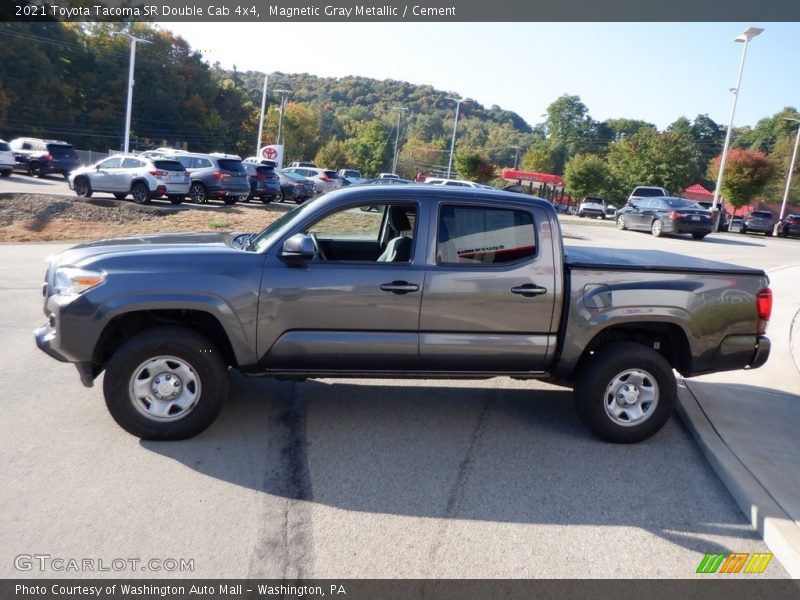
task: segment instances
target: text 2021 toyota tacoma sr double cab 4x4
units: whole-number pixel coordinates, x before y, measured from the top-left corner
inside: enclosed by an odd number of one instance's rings
[[[39,347],[54,358],[74,363],[87,387],[105,369],[103,391],[112,417],[128,432],[147,439],[179,439],[197,434],[215,421],[228,392],[228,367],[246,374],[279,378],[352,377],[488,378],[498,376],[548,380],[573,387],[578,416],[601,438],[615,442],[638,442],[656,433],[670,416],[677,395],[673,369],[685,376],[763,365],[771,346],[764,334],[773,301],[765,272],[660,252],[563,247],[559,222],[550,203],[508,192],[428,186],[360,186],[329,193],[288,212],[258,234],[198,234],[142,236],[82,244],[51,258],[44,286],[46,324],[34,334]]]

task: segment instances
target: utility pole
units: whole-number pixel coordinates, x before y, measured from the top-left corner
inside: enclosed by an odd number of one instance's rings
[[[125,32],[119,31],[114,31],[111,35],[121,35],[127,37],[131,41],[130,52],[128,86],[126,113],[126,119],[124,137],[124,153],[128,154],[129,150],[130,132],[132,108],[132,102],[134,82],[134,71],[136,52],[136,46],[137,42],[148,44],[152,42],[134,36]]]
[[[391,109],[398,112],[397,121],[397,127],[395,143],[394,148],[394,157],[393,162],[392,173],[396,174],[397,170],[398,154],[398,147],[400,131],[400,125],[401,115],[409,109],[406,107],[402,107],[398,106]]]

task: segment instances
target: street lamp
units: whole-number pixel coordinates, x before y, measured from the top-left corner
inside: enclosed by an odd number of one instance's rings
[[[122,35],[130,39],[131,43],[129,66],[128,88],[126,114],[126,120],[124,136],[124,152],[129,153],[129,146],[131,119],[133,90],[134,82],[134,70],[136,51],[136,44],[139,42],[148,44],[152,42],[139,38],[125,32],[119,31],[114,31],[110,35]]]
[[[718,207],[720,191],[723,179],[726,162],[729,149],[738,95],[740,88],[747,47],[749,41],[763,32],[763,28],[750,27],[732,41],[743,44],[737,79],[736,86],[730,90],[733,94],[732,106],[721,158],[718,178],[713,198],[712,209],[711,209],[714,216],[714,231],[718,230],[720,215]]]
[[[258,131],[258,135],[255,154],[260,158],[259,152],[261,148],[263,128],[265,117],[266,97],[269,74],[265,74],[262,95],[261,108]]]
[[[456,108],[451,146],[448,166],[447,177],[448,179],[451,178],[452,164],[453,159],[456,136],[458,118],[459,114],[460,104],[463,102],[470,102],[470,99],[464,99],[452,97],[446,97],[446,100],[450,100],[456,102]]]
[[[773,235],[777,235],[779,227],[780,221],[782,221],[785,215],[785,211],[790,189],[791,181],[798,152],[798,147],[800,144],[800,127],[798,127],[794,148],[791,160],[781,207],[779,222],[775,224]],[[800,119],[796,118],[784,118],[784,120],[800,124]]]
[[[279,120],[277,138],[277,145],[281,145],[282,121],[285,108],[285,104],[286,96],[291,93],[291,90],[285,89],[277,89],[272,91],[281,95],[281,100],[279,110]]]
[[[400,131],[400,120],[403,113],[408,111],[407,107],[398,106],[391,109],[398,112],[396,136],[394,148],[394,157],[393,162],[392,173],[396,174],[397,170],[398,154],[398,146]]]

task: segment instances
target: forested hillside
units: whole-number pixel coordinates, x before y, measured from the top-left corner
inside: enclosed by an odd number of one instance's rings
[[[121,28],[151,43],[137,45],[131,141],[134,150],[176,144],[195,151],[218,151],[249,155],[255,151],[264,74],[231,70],[204,61],[201,53],[170,32],[150,24],[0,23],[0,137],[7,139],[24,135],[65,139],[81,149],[120,149],[123,137],[130,44],[126,37],[112,34]],[[530,124],[510,110],[471,101],[461,103],[454,168],[461,177],[486,181],[496,178],[499,168],[511,166],[564,175],[571,194],[601,193],[617,200],[637,184],[663,185],[677,192],[696,181],[713,190],[716,176],[714,158],[720,153],[725,130],[706,115],[679,117],[663,131],[644,121],[622,117],[599,122],[590,117],[588,107],[576,96],[563,95],[552,100],[542,123]],[[314,159],[328,167],[354,167],[369,175],[391,169],[398,143],[398,172],[408,177],[420,170],[434,171],[447,166],[455,113],[455,104],[446,97],[460,96],[459,90],[438,90],[431,86],[353,76],[336,79],[306,74],[272,74],[262,143],[276,143],[281,97],[287,99],[281,126],[287,160]],[[755,125],[734,130],[734,145],[743,151],[731,154],[729,193],[742,189],[774,199],[782,194],[797,125],[784,117],[798,117],[796,109],[789,107]],[[791,196],[800,198],[797,184]]]

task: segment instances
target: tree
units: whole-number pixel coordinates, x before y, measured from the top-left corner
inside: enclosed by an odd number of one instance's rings
[[[769,179],[771,171],[769,162],[764,152],[734,148],[729,151],[720,192],[734,208],[739,208],[745,205],[755,196],[760,193]],[[721,159],[721,155],[713,159],[709,168],[709,177],[714,180],[718,179]]]
[[[494,177],[494,167],[486,156],[472,149],[466,148],[457,151],[454,158],[455,166],[455,170],[461,178],[473,181],[484,182],[488,181]]]
[[[373,176],[382,171],[390,162],[392,148],[389,143],[389,127],[380,121],[371,121],[363,127],[359,136],[345,141],[348,152],[353,162],[353,166],[362,172],[366,176]]]
[[[782,110],[770,117],[759,120],[754,128],[744,130],[735,142],[737,147],[771,153],[778,139],[783,136],[792,134],[795,130],[794,126],[784,118],[800,118],[800,114],[795,107],[784,107]]]
[[[581,198],[593,194],[605,193],[609,177],[608,166],[602,158],[596,155],[588,154],[578,154],[568,161],[565,169],[564,178],[568,193],[575,198]]]
[[[772,199],[782,199],[785,192],[785,187],[795,143],[795,136],[782,136],[776,142],[771,153],[768,158],[770,164],[771,174],[762,192],[765,197]],[[800,159],[795,165],[790,186],[788,204],[800,205]]]
[[[684,134],[673,132],[660,133],[649,129],[643,129],[638,133],[620,140],[610,146],[607,160],[613,186],[619,190],[629,190],[638,185],[651,185],[664,187],[676,193],[692,183],[697,173],[700,160],[700,154],[695,144]]]
[[[641,120],[622,118],[608,119],[602,123],[613,133],[613,142],[627,136],[634,135],[644,129],[657,130],[654,124]]]
[[[333,169],[345,168],[349,165],[351,161],[348,149],[345,143],[339,140],[332,138],[322,146],[316,155],[314,161],[318,165]]]

